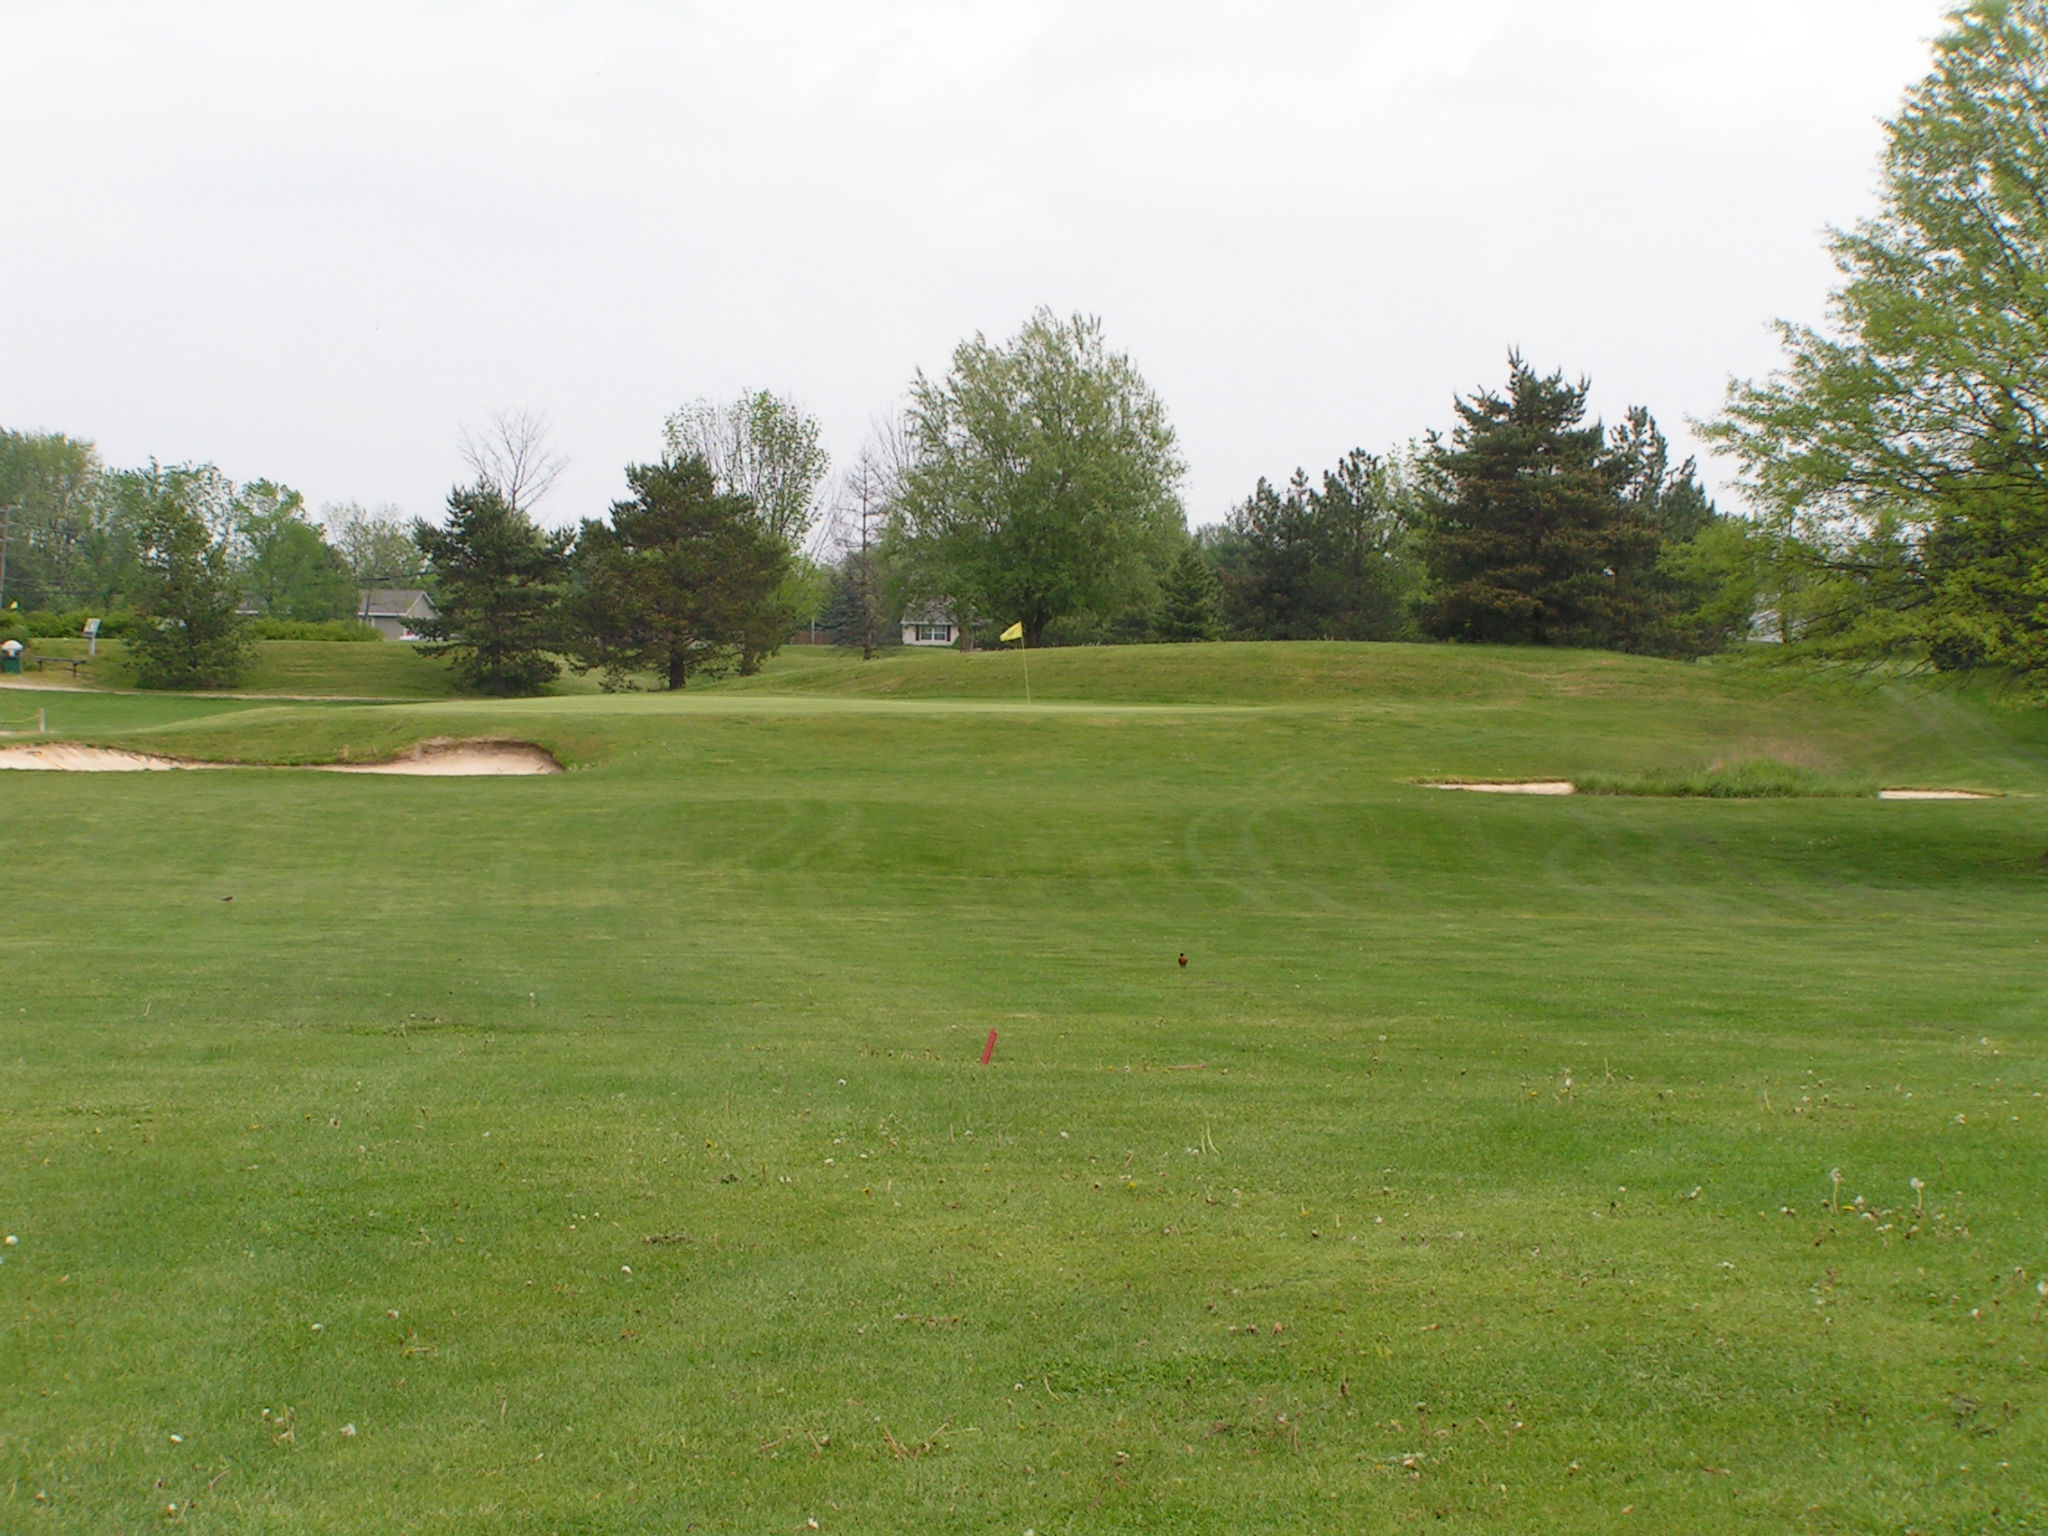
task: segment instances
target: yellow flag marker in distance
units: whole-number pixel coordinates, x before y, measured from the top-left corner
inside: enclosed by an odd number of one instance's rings
[[[998,638],[999,642],[1024,641],[1024,628],[1020,620],[1002,631]],[[1031,703],[1031,694],[1028,671],[1028,646],[1020,646],[1023,657],[1024,676],[1027,704]]]

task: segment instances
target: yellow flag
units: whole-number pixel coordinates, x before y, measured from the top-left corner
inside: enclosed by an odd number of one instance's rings
[[[1006,642],[1023,639],[1024,630],[1022,623],[1018,622],[1013,624],[999,635],[999,641]]]

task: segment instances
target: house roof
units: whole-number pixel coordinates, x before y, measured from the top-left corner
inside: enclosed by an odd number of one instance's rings
[[[360,594],[358,612],[362,617],[417,618],[433,618],[437,613],[423,589],[371,589]]]
[[[942,607],[934,606],[909,609],[903,613],[902,623],[909,625],[922,624],[941,624],[952,625],[957,622],[951,612]]]

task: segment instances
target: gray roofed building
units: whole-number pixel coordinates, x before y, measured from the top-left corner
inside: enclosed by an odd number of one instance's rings
[[[907,646],[950,646],[958,644],[961,638],[961,628],[951,613],[943,608],[934,606],[906,611],[902,620],[902,642]]]
[[[370,589],[360,592],[357,610],[358,621],[372,625],[388,640],[413,640],[418,638],[415,627],[417,622],[432,620],[438,613],[423,589]]]

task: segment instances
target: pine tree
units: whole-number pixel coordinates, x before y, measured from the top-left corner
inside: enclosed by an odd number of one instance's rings
[[[446,527],[416,523],[413,535],[427,565],[429,594],[438,616],[419,624],[426,654],[451,654],[460,683],[471,691],[497,696],[533,693],[559,676],[560,665],[551,653],[561,642],[560,602],[569,536],[543,531],[495,489],[480,482],[450,493]]]
[[[1648,411],[1637,407],[1610,433],[1586,416],[1587,383],[1536,374],[1513,354],[1506,395],[1486,391],[1457,403],[1460,421],[1448,443],[1434,438],[1422,464],[1429,483],[1422,551],[1434,587],[1425,623],[1439,637],[1485,642],[1580,645],[1666,653],[1712,648],[1747,623],[1723,612],[1710,551],[1696,545],[1722,522],[1697,482],[1693,460],[1671,467],[1668,444]]]
[[[1251,496],[1233,510],[1214,544],[1230,630],[1248,638],[1376,640],[1402,639],[1409,630],[1411,597],[1418,575],[1413,556],[1411,488],[1407,464],[1398,456],[1381,457],[1355,449],[1316,482],[1299,469],[1281,490],[1262,478]]]
[[[1423,552],[1435,590],[1426,622],[1439,637],[1498,643],[1597,644],[1610,559],[1609,526],[1615,511],[1615,486],[1604,460],[1604,429],[1585,420],[1588,383],[1568,384],[1561,374],[1539,377],[1517,354],[1510,357],[1511,377],[1506,395],[1485,391],[1456,403],[1460,420],[1448,445],[1433,440],[1428,460],[1435,496]]]
[[[586,522],[578,540],[576,559],[577,590],[570,604],[574,651],[579,669],[604,668],[607,687],[621,686],[632,671],[653,670],[671,690],[684,687],[690,676],[743,664],[749,650],[770,635],[786,636],[791,624],[782,589],[793,558],[786,542],[763,524],[750,497],[720,492],[711,470],[700,456],[627,469],[632,496],[613,505],[608,523]]]
[[[1180,550],[1161,585],[1161,608],[1155,627],[1160,638],[1172,642],[1211,641],[1217,637],[1217,620],[1220,592],[1216,576],[1198,546],[1191,541]]]

